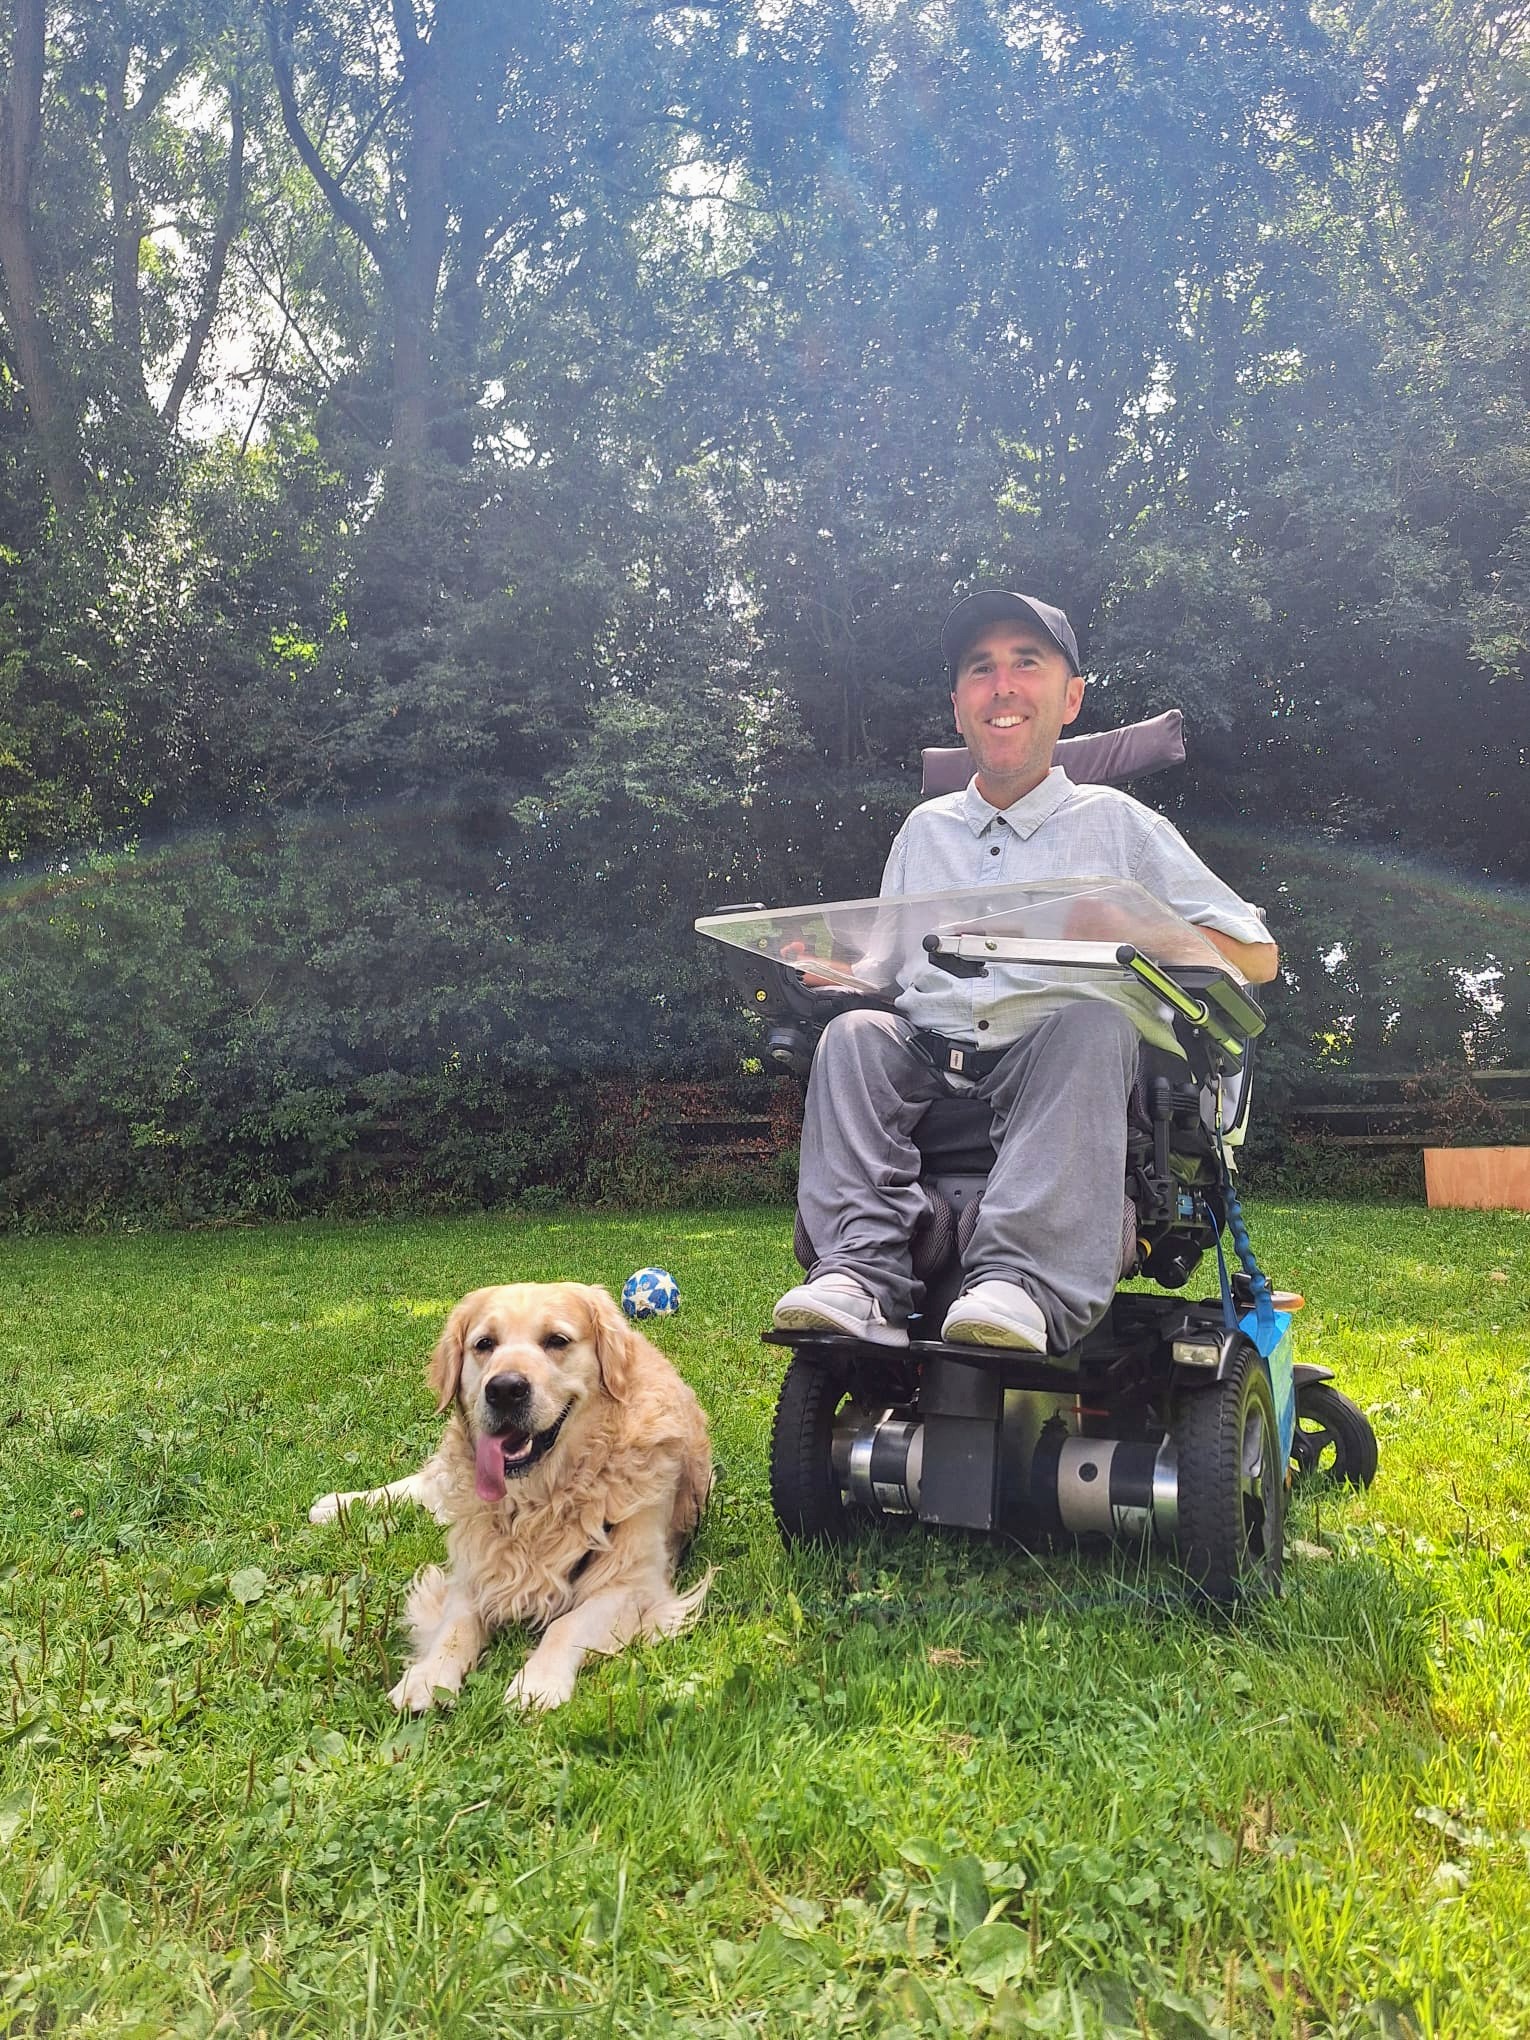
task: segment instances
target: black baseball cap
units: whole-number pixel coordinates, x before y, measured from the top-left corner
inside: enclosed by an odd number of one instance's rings
[[[958,602],[948,615],[941,632],[941,647],[953,692],[960,658],[976,637],[994,623],[1005,620],[1018,620],[1032,623],[1069,660],[1073,675],[1081,672],[1077,640],[1066,614],[1059,607],[998,587],[978,589]]]

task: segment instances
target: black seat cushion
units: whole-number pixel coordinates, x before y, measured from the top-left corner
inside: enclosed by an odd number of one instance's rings
[[[992,1109],[988,1102],[968,1095],[937,1099],[928,1107],[915,1129],[915,1141],[928,1173],[987,1176],[997,1159],[991,1138]]]

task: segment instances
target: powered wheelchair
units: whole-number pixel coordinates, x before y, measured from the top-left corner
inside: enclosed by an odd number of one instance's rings
[[[1247,1125],[1252,1057],[1265,1017],[1255,998],[1199,933],[1128,882],[1083,879],[797,909],[731,908],[697,921],[698,931],[725,944],[733,977],[767,1025],[766,1054],[777,1067],[804,1076],[823,1025],[850,1004],[887,1007],[912,954],[960,976],[1009,962],[1152,1005],[1179,1050],[1144,1042],[1129,1112],[1120,1277],[1144,1277],[1153,1289],[1119,1288],[1103,1320],[1070,1353],[1048,1357],[942,1342],[938,1328],[963,1284],[962,1261],[993,1159],[987,1103],[958,1093],[931,1104],[916,1131],[927,1210],[912,1240],[913,1271],[924,1292],[903,1350],[831,1332],[767,1331],[765,1341],[791,1350],[772,1429],[770,1478],[774,1513],[787,1540],[840,1538],[868,1515],[901,1516],[1039,1545],[1099,1535],[1168,1544],[1196,1594],[1220,1603],[1280,1590],[1285,1496],[1292,1472],[1365,1486],[1376,1473],[1376,1440],[1362,1411],[1332,1386],[1331,1370],[1294,1362],[1290,1324],[1303,1299],[1273,1290],[1257,1261],[1238,1203],[1233,1159]],[[1134,776],[1183,759],[1177,713],[1143,726],[1060,743],[1057,757],[1075,780]],[[966,783],[965,752],[926,752],[925,794]],[[1218,1269],[1217,1295],[1184,1294],[1208,1253]],[[799,1217],[794,1248],[805,1270],[815,1258]],[[1222,1234],[1231,1234],[1237,1266],[1228,1268]]]

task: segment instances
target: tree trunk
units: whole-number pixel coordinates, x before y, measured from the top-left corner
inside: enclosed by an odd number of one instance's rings
[[[126,37],[115,45],[105,88],[107,118],[103,126],[102,144],[112,207],[112,335],[122,390],[132,408],[144,413],[151,410],[145,372],[142,303],[140,292],[142,246],[147,228],[131,155],[138,137],[187,66],[187,50],[179,45],[160,59],[130,107],[125,94],[135,45]]]
[[[115,51],[115,62],[106,84],[106,118],[102,134],[102,149],[107,171],[112,213],[112,339],[120,391],[135,409],[147,409],[148,399],[144,375],[142,318],[139,291],[140,255],[144,225],[131,163],[131,134],[126,105],[126,76],[130,52],[124,44]]]
[[[393,289],[392,459],[405,469],[423,460],[429,449],[434,393],[434,343],[437,301],[447,238],[446,159],[451,137],[440,55],[434,44],[417,39],[406,53],[405,93],[409,110],[409,134],[406,163],[404,236]]]
[[[81,502],[81,478],[75,454],[73,422],[61,393],[54,350],[42,307],[30,213],[30,193],[40,135],[45,43],[45,0],[17,0],[11,63],[0,105],[0,280],[4,287],[7,323],[47,490],[56,509],[70,512]]]

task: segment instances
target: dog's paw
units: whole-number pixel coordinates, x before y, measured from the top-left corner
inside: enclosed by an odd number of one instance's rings
[[[312,1525],[324,1525],[337,1520],[348,1498],[344,1494],[336,1492],[319,1496],[311,1506],[307,1516]]]
[[[435,1675],[435,1668],[426,1664],[416,1663],[407,1667],[401,1679],[388,1695],[390,1703],[397,1711],[419,1714],[427,1711],[441,1698],[449,1700],[455,1698],[455,1689],[444,1687]]]
[[[517,1707],[526,1712],[550,1710],[566,1703],[573,1693],[574,1676],[559,1677],[528,1663],[508,1686],[505,1695],[505,1706]]]

